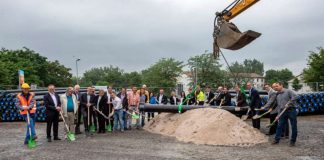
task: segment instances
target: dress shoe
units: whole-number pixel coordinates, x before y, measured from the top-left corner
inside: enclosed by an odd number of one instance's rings
[[[47,138],[48,143],[49,142],[52,142],[51,138]]]
[[[55,140],[61,140],[61,139],[57,137],[55,138],[53,139]]]

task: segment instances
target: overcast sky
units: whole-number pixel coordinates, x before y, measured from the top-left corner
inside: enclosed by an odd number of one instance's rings
[[[81,59],[79,66],[80,74],[93,67],[113,65],[118,66],[126,71],[139,71],[152,65],[159,59],[165,57],[172,57],[186,62],[189,57],[204,53],[206,49],[212,51],[212,38],[214,13],[225,8],[232,1],[226,0],[67,0],[0,0],[0,47],[11,49],[20,49],[25,46],[36,51],[52,60],[57,60],[72,69],[72,73],[75,74],[75,56]],[[243,49],[235,51],[223,50],[223,52],[230,63],[255,58],[263,62],[266,70],[288,68],[296,75],[302,72],[302,68],[306,68],[308,52],[312,50],[316,51],[316,47],[324,46],[324,0],[262,0],[231,21],[243,31],[250,29],[260,32],[262,36]],[[224,60],[220,62],[225,65]]]

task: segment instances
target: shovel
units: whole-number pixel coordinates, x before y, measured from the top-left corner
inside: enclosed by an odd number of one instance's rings
[[[66,132],[67,136],[67,139],[70,141],[75,141],[75,135],[71,132],[70,131],[70,130],[67,124],[66,123],[65,119],[61,111],[60,110],[60,114],[62,118],[62,119],[67,130],[67,134]]]
[[[139,119],[140,118],[139,114],[134,113],[136,112],[131,113],[125,110],[122,111],[124,111],[128,114],[132,116],[132,119]]]
[[[109,115],[108,124],[106,127],[106,129],[108,132],[112,132],[112,128],[110,118],[110,117]],[[110,112],[110,106],[108,106],[109,114]]]
[[[270,108],[268,111],[260,115],[256,115],[251,118],[255,119],[258,119],[266,115],[272,111]],[[260,109],[259,108],[259,110],[260,110]]]
[[[27,112],[27,117],[28,129],[29,133],[28,148],[31,149],[32,149],[36,147],[36,143],[35,140],[33,140],[31,132],[30,123],[30,119],[29,112]]]
[[[274,121],[270,124],[265,127],[269,128],[275,124],[286,110],[287,110],[288,107],[285,107],[280,113]]]
[[[106,119],[109,119],[111,116],[109,114],[108,118],[106,115],[96,108],[93,109],[98,112],[100,114]]]
[[[90,131],[91,133],[95,133],[96,131],[95,126],[92,124],[95,122],[91,123],[90,127]],[[88,115],[90,115],[90,112],[89,114],[90,109],[88,106]],[[89,116],[88,122],[89,121],[90,121],[90,119],[92,116],[91,114],[91,117]],[[90,123],[90,122],[89,122],[89,123]]]
[[[250,110],[251,111],[250,107],[245,115],[242,115],[241,120],[246,121],[249,115]]]
[[[224,99],[221,99],[221,101],[218,107],[220,110],[222,108],[222,104]]]

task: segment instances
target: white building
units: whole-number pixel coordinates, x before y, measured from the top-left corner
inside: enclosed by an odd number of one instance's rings
[[[238,82],[242,82],[242,81],[246,82],[250,82],[252,83],[254,88],[261,90],[262,90],[265,83],[265,77],[262,76],[256,73],[239,73],[235,74],[236,77]],[[231,79],[233,81],[234,81],[232,77]]]
[[[299,93],[312,92],[312,90],[310,86],[306,83],[305,82],[303,78],[303,74],[301,74],[292,79],[288,81],[288,89],[290,89],[294,90],[292,86],[293,86],[293,82],[296,77],[299,81],[299,84],[302,85],[301,89],[295,92]]]
[[[192,75],[190,71],[186,71],[182,73],[177,79],[177,90],[176,90],[178,95],[180,95],[181,91],[185,91],[187,94],[187,92],[189,88],[189,83],[190,85]]]

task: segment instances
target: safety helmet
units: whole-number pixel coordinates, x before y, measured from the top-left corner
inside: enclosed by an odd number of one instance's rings
[[[30,89],[30,87],[28,83],[23,83],[21,87],[23,89]]]

